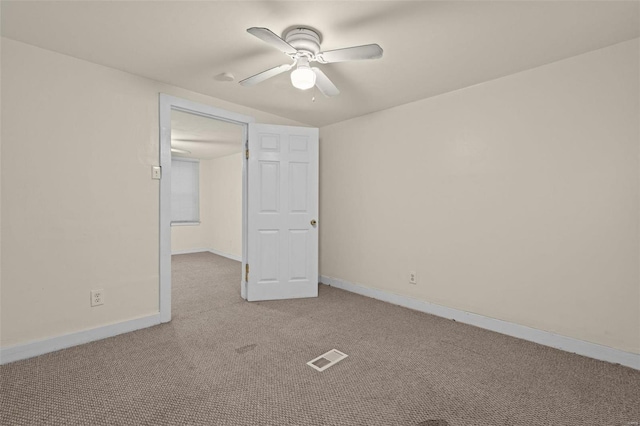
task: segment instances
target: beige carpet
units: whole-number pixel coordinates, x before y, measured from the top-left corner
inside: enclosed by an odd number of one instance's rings
[[[173,257],[173,322],[0,367],[1,425],[189,425],[423,425],[427,426],[556,425],[626,425],[640,422],[640,371],[581,357],[323,286],[317,299],[252,303],[243,302],[239,295],[240,263],[206,253]],[[350,356],[321,373],[307,366],[306,362],[335,347]]]

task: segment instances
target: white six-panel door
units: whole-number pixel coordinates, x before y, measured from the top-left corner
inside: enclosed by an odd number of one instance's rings
[[[248,268],[245,272],[247,300],[252,301],[312,297],[318,296],[318,128],[310,128],[281,126],[249,123],[248,195],[247,234],[248,244],[247,262]]]

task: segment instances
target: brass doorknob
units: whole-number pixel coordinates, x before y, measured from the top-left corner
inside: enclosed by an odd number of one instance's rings
[[[318,222],[314,219],[313,218],[310,222],[312,226],[315,226],[317,223]]]

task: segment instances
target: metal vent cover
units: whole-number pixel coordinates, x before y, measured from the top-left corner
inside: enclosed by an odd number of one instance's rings
[[[307,365],[321,372],[334,365],[338,362],[349,356],[335,349],[333,349],[308,362],[307,361]]]

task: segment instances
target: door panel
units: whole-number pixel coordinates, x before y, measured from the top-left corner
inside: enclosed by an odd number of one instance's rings
[[[290,213],[308,213],[307,203],[308,189],[308,182],[307,178],[309,172],[307,163],[295,163],[291,162],[289,166],[290,210]]]
[[[309,278],[307,271],[308,258],[307,254],[309,242],[308,239],[309,230],[290,230],[289,237],[289,280],[292,281],[308,280]]]
[[[318,225],[312,225],[318,214],[318,129],[257,124],[249,124],[248,196],[248,260],[247,301],[311,297],[316,297],[318,289]]]
[[[279,277],[278,266],[280,262],[279,233],[277,230],[259,230],[260,242],[258,249],[259,256],[259,264],[257,280],[260,283],[277,282]]]
[[[260,213],[278,213],[279,211],[280,198],[279,194],[280,188],[280,175],[279,171],[280,165],[278,162],[270,162],[267,161],[259,163],[260,167]]]

